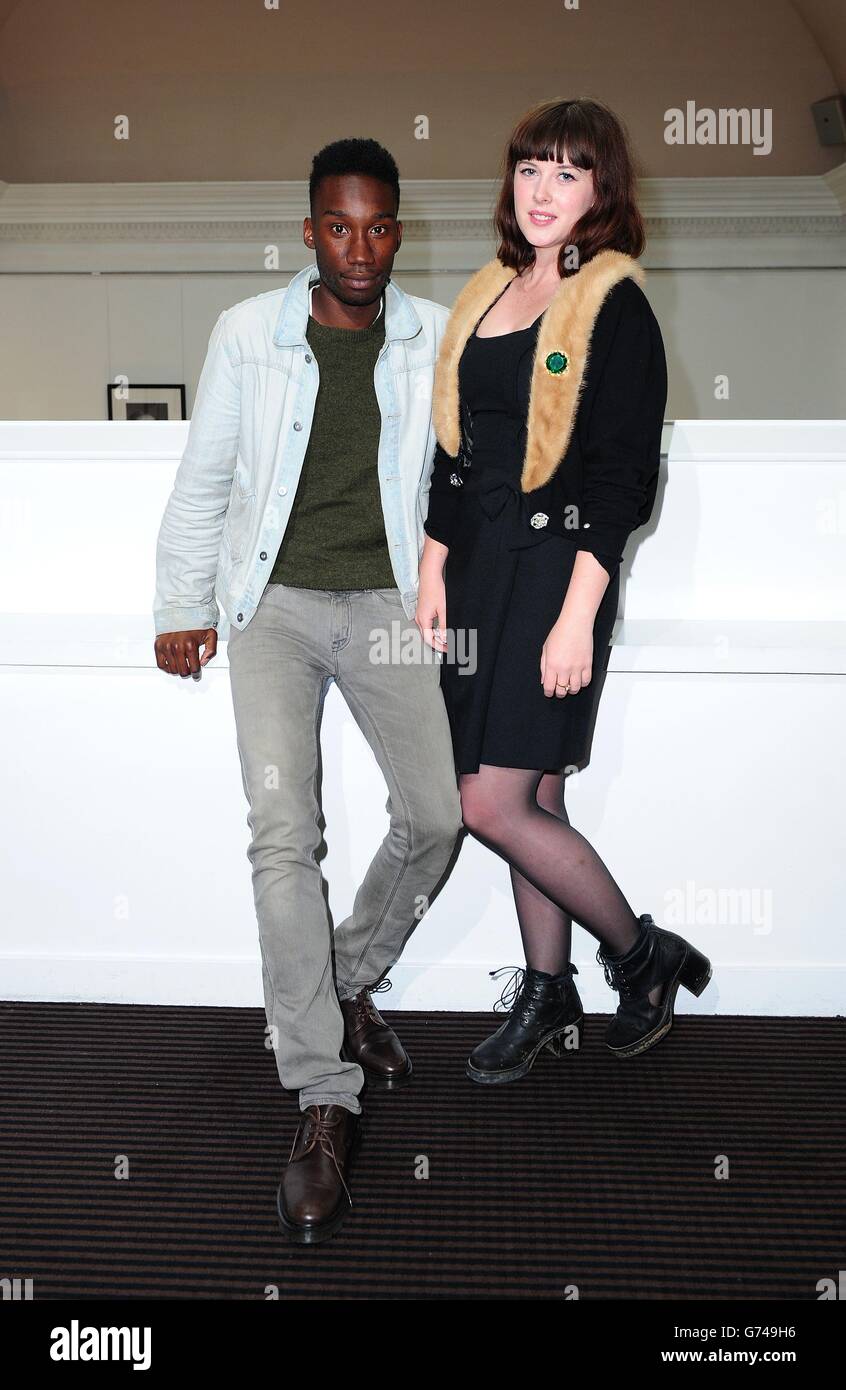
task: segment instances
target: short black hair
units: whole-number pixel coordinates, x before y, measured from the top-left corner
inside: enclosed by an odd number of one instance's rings
[[[400,197],[399,172],[396,163],[389,151],[374,139],[360,138],[349,138],[336,141],[323,147],[314,157],[309,183],[310,208],[313,213],[315,191],[323,177],[359,174],[375,178],[391,186],[394,192],[396,208],[398,212]]]

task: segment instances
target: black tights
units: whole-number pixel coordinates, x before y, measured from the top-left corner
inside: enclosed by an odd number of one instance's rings
[[[640,937],[638,919],[604,863],[586,839],[570,825],[564,803],[564,773],[481,765],[478,773],[461,774],[459,781],[463,820],[466,828],[508,862],[527,966],[552,974],[559,974],[569,961],[573,917],[612,955],[625,954]],[[661,985],[649,993],[653,1004],[661,997]]]

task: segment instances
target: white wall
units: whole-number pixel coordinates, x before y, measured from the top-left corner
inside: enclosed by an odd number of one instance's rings
[[[627,550],[622,589],[624,619],[615,640],[589,768],[567,780],[570,817],[600,852],[636,909],[685,934],[712,957],[716,976],[698,1002],[681,992],[679,1011],[829,1015],[845,1012],[843,790],[846,777],[843,711],[846,674],[846,424],[835,422],[720,424],[686,421],[674,426],[654,521]],[[0,425],[0,747],[7,804],[0,847],[5,899],[0,924],[0,988],[4,997],[261,1005],[260,965],[247,850],[248,836],[224,645],[200,682],[174,680],[154,667],[152,611],[155,535],[184,443],[187,425],[35,423]],[[468,836],[452,874],[394,970],[391,1007],[489,1008],[499,991],[486,972],[523,961],[506,864]],[[385,786],[368,747],[334,686],[328,693],[322,735],[328,854],[322,864],[335,923],[349,912],[357,885],[387,827]],[[594,960],[595,941],[577,926],[573,949],[586,1008],[606,1012],[616,1005]]]

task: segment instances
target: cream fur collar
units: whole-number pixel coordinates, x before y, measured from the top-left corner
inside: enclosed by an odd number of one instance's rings
[[[619,281],[629,276],[642,286],[646,273],[632,257],[611,249],[600,252],[573,276],[563,279],[540,324],[533,366],[527,425],[527,444],[520,489],[527,493],[550,482],[569,446],[596,316],[608,292]],[[457,456],[460,444],[458,366],[464,347],[476,324],[517,272],[494,259],[478,270],[456,298],[442,340],[435,373],[432,410],[437,439],[449,455]]]

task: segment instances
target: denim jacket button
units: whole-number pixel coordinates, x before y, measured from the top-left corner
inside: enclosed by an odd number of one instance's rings
[[[303,427],[301,421],[295,421],[293,427],[295,431],[301,431]]]
[[[305,362],[307,363],[311,363],[312,359],[312,355],[310,353],[306,353],[305,356]]]
[[[284,496],[287,492],[287,486],[281,485],[278,489],[278,494]]]
[[[263,561],[267,559],[267,553],[264,551],[262,551],[259,558]]]

